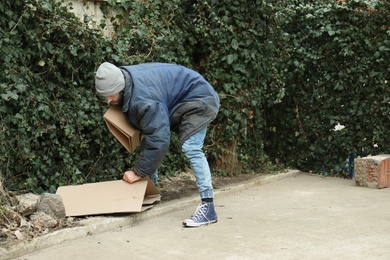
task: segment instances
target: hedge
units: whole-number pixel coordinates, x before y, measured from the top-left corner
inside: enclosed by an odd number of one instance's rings
[[[390,4],[385,1],[377,1],[377,5],[370,5],[360,1],[345,1],[348,3],[310,4],[288,5],[281,13],[281,25],[290,42],[284,75],[284,80],[287,84],[285,96],[281,103],[270,108],[267,113],[268,131],[266,135],[266,152],[272,157],[277,158],[300,169],[328,175],[338,175],[346,177],[353,177],[353,158],[390,152],[390,90],[389,86],[390,74],[390,30],[388,22],[390,18]]]
[[[178,1],[109,1],[101,8],[107,16],[99,25],[103,29],[110,19],[114,25],[114,34],[112,38],[103,37],[99,28],[92,29],[90,25],[91,17],[86,16],[80,22],[62,2],[50,0],[18,0],[0,4],[1,22],[0,57],[4,61],[0,66],[0,173],[6,186],[12,190],[28,190],[40,193],[46,191],[53,192],[60,185],[76,184],[121,178],[123,171],[135,162],[138,153],[128,154],[107,130],[101,117],[107,107],[94,91],[94,74],[100,62],[109,61],[118,65],[123,65],[154,61],[178,63],[199,71],[211,82],[221,97],[220,113],[209,129],[205,149],[214,172],[230,174],[268,171],[282,163],[286,166],[319,173],[349,175],[352,168],[345,168],[345,159],[363,156],[372,153],[389,153],[389,73],[389,5],[382,1],[374,6],[368,6],[359,0],[345,3],[320,3],[312,4],[308,1]],[[161,175],[171,175],[189,166],[178,146],[177,138],[173,134],[171,149],[160,169]],[[116,16],[108,17],[113,10]]]

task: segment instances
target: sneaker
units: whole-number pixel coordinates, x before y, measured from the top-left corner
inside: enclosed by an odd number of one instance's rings
[[[212,202],[203,202],[199,204],[195,213],[192,217],[183,221],[183,225],[187,227],[198,227],[207,225],[218,222],[217,221],[217,215],[214,209],[214,203]]]

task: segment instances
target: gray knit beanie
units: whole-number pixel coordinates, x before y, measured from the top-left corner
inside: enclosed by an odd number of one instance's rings
[[[125,85],[125,81],[124,76],[121,69],[112,64],[108,62],[103,62],[99,67],[96,73],[95,80],[95,84],[96,90],[100,96],[110,96],[118,93],[124,89]]]

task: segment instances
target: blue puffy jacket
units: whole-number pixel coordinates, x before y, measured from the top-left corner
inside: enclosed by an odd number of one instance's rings
[[[178,133],[182,145],[186,138],[207,125],[216,117],[219,107],[219,97],[210,84],[198,73],[185,67],[176,64],[154,63],[145,63],[145,64],[126,66],[120,67],[125,75],[126,83],[123,106],[123,112],[128,121],[143,134],[143,144],[140,158],[137,164],[132,169],[136,174],[142,177],[152,175],[158,167],[165,155],[169,147],[170,141],[170,131],[174,131]]]

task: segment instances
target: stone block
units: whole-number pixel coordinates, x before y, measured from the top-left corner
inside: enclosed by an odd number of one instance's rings
[[[355,182],[357,186],[361,186],[375,188],[383,188],[390,187],[390,154],[381,154],[383,155],[370,156],[362,158],[357,158],[354,162]]]

